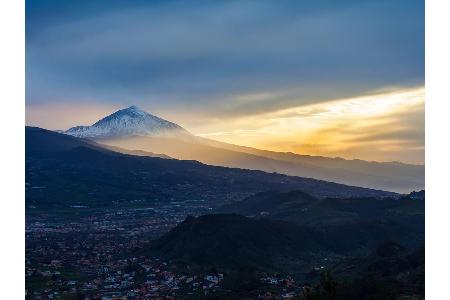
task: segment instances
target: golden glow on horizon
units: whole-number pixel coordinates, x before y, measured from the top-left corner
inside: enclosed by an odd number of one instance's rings
[[[345,157],[349,159],[358,158],[366,160],[387,161],[395,160],[405,162],[424,163],[424,102],[425,92],[423,87],[411,89],[401,89],[381,92],[376,94],[305,105],[243,117],[217,116],[215,110],[209,115],[205,115],[200,111],[188,111],[178,112],[173,108],[164,112],[162,109],[147,109],[148,111],[168,120],[173,121],[195,134],[220,141],[262,149],[277,151],[287,151],[302,154]],[[98,104],[81,104],[53,103],[48,105],[27,106],[26,123],[50,129],[64,129],[78,125],[89,125],[122,107],[118,105]],[[259,107],[258,101],[278,98],[277,94],[265,93],[237,96],[243,101]]]
[[[418,163],[423,163],[424,147],[424,87],[414,89],[386,92],[378,94],[296,107],[235,120],[223,126],[225,130],[219,130],[201,134],[202,136],[226,142],[258,148],[277,151],[289,151],[303,154],[345,157],[384,161],[389,160],[395,160]]]

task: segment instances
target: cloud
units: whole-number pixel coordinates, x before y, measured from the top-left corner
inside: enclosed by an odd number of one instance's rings
[[[391,85],[414,86],[423,84],[424,25],[423,1],[378,1],[324,1],[319,3],[308,1],[290,1],[281,3],[277,1],[156,1],[151,3],[143,1],[110,2],[94,1],[77,5],[69,3],[65,6],[54,1],[27,1],[27,73],[27,103],[39,103],[55,101],[76,103],[92,101],[122,105],[133,103],[158,110],[184,110],[188,105],[191,113],[208,116],[229,116],[259,113],[338,98],[349,97]],[[244,95],[262,95],[259,102]]]
[[[47,103],[45,104],[28,104],[26,111],[26,124],[29,126],[35,126],[53,130],[65,130],[71,127],[81,125],[91,125],[105,116],[112,113],[121,107],[109,104],[102,104],[70,103]]]
[[[423,161],[424,135],[423,87],[424,83],[424,0],[296,1],[180,1],[110,0],[70,1],[38,0],[26,2],[26,89],[27,123],[54,129],[64,129],[74,125],[89,124],[118,108],[136,104],[150,112],[178,123],[192,132],[235,143],[283,151],[385,160]]]
[[[203,136],[237,144],[278,151],[288,151],[298,153],[315,155],[334,156],[371,160],[390,161],[394,160],[418,163],[423,163],[425,138],[424,123],[424,88],[418,88],[387,92],[360,97],[337,100],[276,111],[257,116],[242,117],[233,123],[227,123],[227,129],[234,128],[236,130],[205,132]]]

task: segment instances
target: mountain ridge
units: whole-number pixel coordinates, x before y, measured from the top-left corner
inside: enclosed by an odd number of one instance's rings
[[[125,149],[121,153],[130,153],[130,151],[145,151],[140,153],[145,156],[144,152],[156,153],[160,156],[165,155],[172,158],[184,160],[196,160],[206,164],[211,165],[278,173],[293,176],[305,177],[351,185],[391,191],[399,193],[408,193],[412,190],[419,190],[424,189],[424,165],[417,165],[395,162],[371,162],[358,159],[348,160],[348,159],[306,155],[286,152],[278,152],[231,144],[200,137],[190,133],[175,123],[154,116],[134,106],[130,106],[103,118],[90,126],[79,126],[70,128],[65,133],[74,136],[92,139],[101,144]]]
[[[33,127],[26,127],[26,179],[30,186],[45,186],[45,189],[27,189],[27,198],[31,205],[64,206],[68,203],[100,207],[112,205],[111,199],[120,199],[124,203],[136,199],[144,199],[151,206],[154,202],[175,201],[183,201],[193,199],[202,199],[213,205],[218,205],[242,199],[251,194],[262,191],[302,189],[318,197],[337,196],[372,196],[377,197],[398,196],[398,194],[385,191],[364,188],[305,178],[242,169],[211,166],[195,161],[171,159],[124,154],[104,148],[92,141]]]
[[[284,159],[283,154],[262,150],[256,150],[256,152],[240,152],[240,146],[229,147],[220,142],[207,143],[195,136],[190,139],[180,139],[161,137],[128,136],[128,137],[97,140],[99,143],[132,150],[138,149],[158,153],[162,153],[174,158],[186,160],[197,160],[205,164],[229,167],[235,167],[268,172],[274,172],[291,176],[306,177],[352,185],[404,193],[408,193],[412,190],[419,190],[424,188],[423,181],[423,166],[404,165],[400,166],[387,163],[374,163],[354,161],[334,161],[330,158],[319,158],[305,159],[299,155],[291,159]]]

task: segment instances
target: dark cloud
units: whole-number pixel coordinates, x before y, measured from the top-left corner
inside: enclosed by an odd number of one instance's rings
[[[93,101],[127,105],[131,102],[145,107],[176,108],[188,105],[194,110],[220,115],[248,114],[359,94],[389,86],[407,86],[424,85],[424,2],[415,0],[401,1],[199,1],[32,1],[28,0],[26,12],[26,73],[27,103],[38,103],[52,101]],[[269,92],[272,96],[256,101],[245,101],[240,95]]]

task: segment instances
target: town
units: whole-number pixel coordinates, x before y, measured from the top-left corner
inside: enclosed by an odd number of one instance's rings
[[[103,211],[89,211],[88,207],[71,206],[70,210],[86,210],[80,218],[60,219],[48,218],[44,215],[28,215],[26,225],[26,291],[27,299],[168,299],[205,297],[209,295],[220,295],[229,292],[220,285],[227,275],[214,270],[208,272],[195,270],[187,266],[181,266],[146,255],[137,255],[141,249],[148,245],[155,239],[171,229],[188,215],[198,215],[210,212],[210,207],[204,206],[200,200],[181,204],[174,203],[147,208],[134,208]],[[302,292],[302,288],[288,275],[260,273],[260,284],[266,287],[259,297],[263,299],[289,299]]]

